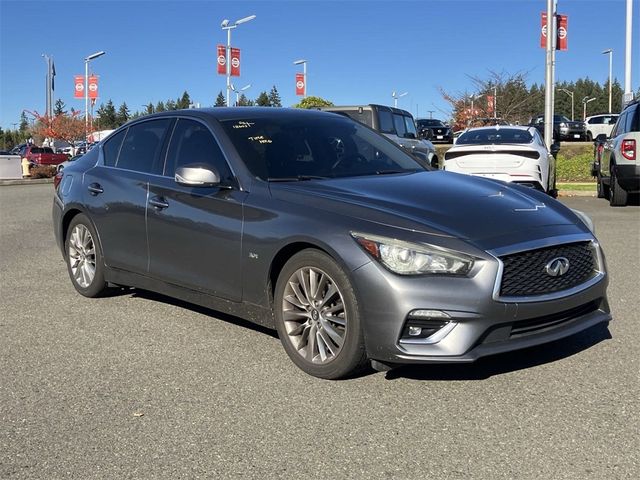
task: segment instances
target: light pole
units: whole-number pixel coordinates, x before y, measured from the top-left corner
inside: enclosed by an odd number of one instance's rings
[[[236,108],[238,106],[241,92],[243,92],[250,88],[251,86],[251,84],[247,84],[247,85],[238,90],[235,88],[233,84],[231,84],[232,91],[233,90],[236,94],[236,100],[235,104]]]
[[[612,59],[613,49],[607,49],[602,52],[602,54],[608,54],[609,56],[609,93],[609,104],[608,113],[612,113]]]
[[[107,52],[103,51],[100,51],[85,57],[85,80],[84,85],[85,107],[85,141],[89,140],[88,139],[88,112],[89,108],[88,87],[88,66],[90,61],[103,55]]]
[[[307,98],[307,60],[303,59],[301,59],[293,62],[294,65],[298,65],[302,64],[303,66],[304,90],[303,98]]]
[[[571,120],[574,121],[574,92],[568,90],[563,88],[559,89],[571,97]]]
[[[227,86],[226,105],[228,107],[230,106],[231,84],[230,78],[231,74],[231,30],[235,28],[239,25],[255,19],[257,15],[252,15],[240,19],[231,24],[228,19],[224,19],[221,24],[221,28],[227,31],[226,65],[226,82]]]
[[[398,99],[407,95],[408,95],[408,92],[404,92],[404,93],[398,95],[396,91],[393,91],[392,93],[392,97],[394,100],[394,107],[397,108],[398,104]]]
[[[586,114],[587,104],[592,101],[596,100],[596,97],[592,97],[590,98],[587,96],[585,96],[582,101],[583,105],[583,121],[586,120]]]

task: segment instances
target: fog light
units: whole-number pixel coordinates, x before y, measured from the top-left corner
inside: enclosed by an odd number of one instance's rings
[[[409,336],[420,336],[422,332],[422,328],[421,327],[413,326],[409,326],[408,331]]]

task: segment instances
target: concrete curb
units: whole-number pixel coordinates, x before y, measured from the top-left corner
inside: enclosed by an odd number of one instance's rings
[[[594,191],[569,190],[568,190],[559,190],[558,195],[560,197],[596,197],[596,192]]]
[[[45,184],[49,184],[53,183],[53,178],[41,178],[39,179],[22,179],[4,180],[0,180],[0,186],[17,185],[30,185]]]

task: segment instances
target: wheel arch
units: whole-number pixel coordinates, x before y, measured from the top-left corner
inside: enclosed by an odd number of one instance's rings
[[[100,246],[100,250],[104,252],[101,241],[100,235],[97,228],[95,224],[86,211],[85,211],[78,207],[75,206],[70,208],[64,214],[62,218],[62,227],[61,231],[63,250],[63,255],[66,260],[66,254],[67,256],[65,245],[67,235],[69,227],[72,221],[77,215],[82,214],[86,216],[94,230],[96,232],[97,240]]]

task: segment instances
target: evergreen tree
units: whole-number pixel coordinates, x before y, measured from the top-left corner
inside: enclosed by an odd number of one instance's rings
[[[64,102],[60,99],[56,100],[53,113],[57,116],[66,114],[66,106]]]
[[[182,97],[177,100],[176,105],[177,109],[187,109],[189,108],[191,104],[191,100],[189,95],[187,91],[185,90],[182,96]]]
[[[29,123],[25,112],[23,111],[21,114],[20,119],[19,130],[20,132],[24,132],[28,129],[29,125]]]
[[[102,104],[98,109],[96,113],[97,118],[96,124],[102,129],[114,129],[118,127],[117,117],[117,113],[112,100],[109,100],[106,105]]]
[[[126,102],[123,102],[121,106],[119,108],[117,113],[116,118],[118,125],[122,125],[128,121],[131,117],[131,115],[127,105],[126,106]]]
[[[226,101],[222,91],[220,91],[216,98],[216,100],[214,106],[215,107],[221,107],[226,106]]]
[[[268,95],[269,102],[271,107],[282,107],[281,99],[278,91],[275,85],[274,85],[270,91]]]
[[[172,110],[177,110],[176,103],[174,100],[169,99],[166,103],[166,110],[170,111]]]
[[[155,110],[154,107],[154,105],[150,102],[145,108],[145,114],[150,115],[148,114],[153,114]]]
[[[165,105],[164,102],[160,101],[159,101],[156,106],[155,109],[156,112],[162,112],[166,111]]]
[[[271,106],[268,94],[264,91],[259,94],[259,95],[254,103],[258,106]]]
[[[238,106],[252,106],[254,102],[253,101],[248,99],[244,93],[242,93],[239,98],[238,102]]]

